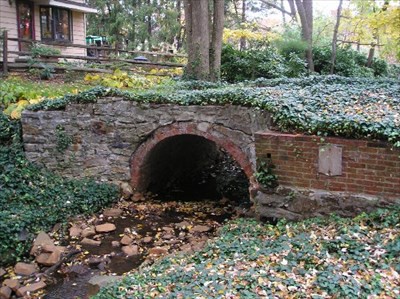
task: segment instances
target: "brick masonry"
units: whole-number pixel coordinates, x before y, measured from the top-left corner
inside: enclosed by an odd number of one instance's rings
[[[282,191],[286,187],[299,190],[320,190],[315,192],[307,191],[312,200],[308,203],[303,202],[303,206],[308,206],[309,211],[321,204],[315,200],[317,193],[319,199],[334,198],[334,194],[340,195],[342,199],[333,200],[340,210],[340,205],[349,207],[353,201],[353,207],[363,206],[368,202],[378,204],[400,203],[400,150],[391,148],[387,143],[339,138],[284,134],[277,132],[257,132],[256,137],[256,155],[259,160],[266,160],[270,159],[275,167],[274,172],[277,176]],[[341,161],[342,174],[330,176],[319,172],[319,149],[327,145],[335,145],[341,148]],[[280,203],[285,202],[281,207],[290,210],[290,204],[283,198]],[[299,212],[302,207],[292,207],[291,212]],[[343,198],[347,198],[347,204],[343,203]],[[268,201],[263,200],[268,206]],[[330,212],[329,208],[324,211]]]

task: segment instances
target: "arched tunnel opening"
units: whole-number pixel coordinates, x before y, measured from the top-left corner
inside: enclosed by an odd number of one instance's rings
[[[140,170],[140,177],[139,184],[143,192],[150,192],[155,195],[157,199],[162,200],[196,201],[205,199],[218,200],[225,198],[234,203],[243,207],[250,206],[249,191],[249,180],[244,172],[235,160],[223,149],[218,147],[216,143],[203,137],[195,135],[186,134],[169,137],[157,143],[147,155],[143,164]]]

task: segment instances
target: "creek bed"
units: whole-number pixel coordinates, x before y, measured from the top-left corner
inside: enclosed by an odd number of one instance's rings
[[[65,244],[82,250],[82,254],[78,255],[69,263],[63,265],[53,277],[55,282],[48,286],[41,298],[50,299],[63,299],[88,298],[96,293],[99,287],[89,282],[93,277],[104,276],[119,276],[134,270],[141,266],[144,262],[148,264],[166,254],[172,254],[179,251],[190,252],[198,250],[204,246],[208,239],[214,237],[223,222],[236,216],[237,208],[230,202],[225,200],[217,201],[206,200],[192,202],[146,200],[138,203],[126,202],[120,202],[116,208],[123,212],[117,217],[104,217],[101,213],[86,220],[78,219],[72,225],[84,226],[111,223],[117,228],[111,232],[97,235],[92,237],[102,242],[100,246],[82,245],[79,238],[69,238],[59,241]],[[121,246],[116,246],[117,242],[121,242],[122,236],[129,236],[132,240],[132,245],[137,250],[137,254],[128,256],[122,251]]]

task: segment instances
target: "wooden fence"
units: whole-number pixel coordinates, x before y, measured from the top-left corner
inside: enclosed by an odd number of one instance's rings
[[[137,71],[138,66],[148,69],[182,68],[186,65],[182,63],[170,62],[176,58],[185,60],[187,56],[183,54],[176,54],[164,52],[132,51],[104,46],[99,46],[76,44],[69,44],[52,42],[35,40],[29,40],[17,38],[9,38],[7,31],[3,31],[1,40],[3,45],[0,51],[2,57],[1,68],[4,76],[7,76],[10,71],[26,71],[32,68],[43,68],[50,65],[53,70],[60,72],[68,70],[72,71],[91,72],[110,73],[113,71],[107,68],[116,63],[124,64],[123,69]],[[75,48],[86,49],[91,51],[94,56],[82,55],[43,55],[37,60],[42,60],[42,63],[30,63],[17,58],[22,56],[29,57],[32,53],[28,51],[14,51],[9,49],[9,41],[21,43],[27,43],[32,45],[37,43],[49,46]],[[86,63],[95,63],[99,65],[99,68],[80,66],[67,66],[57,63],[59,58],[68,61],[80,61]],[[147,61],[138,60],[133,58],[138,55],[146,57]],[[13,55],[16,61],[11,63],[12,60],[10,55]],[[146,72],[141,73],[146,75]]]

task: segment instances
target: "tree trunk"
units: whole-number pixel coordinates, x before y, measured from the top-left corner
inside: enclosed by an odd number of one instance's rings
[[[367,67],[370,68],[372,67],[373,60],[375,52],[375,44],[372,44],[370,49],[369,52],[367,63]]]
[[[242,0],[242,7],[241,18],[241,22],[243,25],[246,21],[246,0]],[[246,49],[246,41],[245,37],[241,37],[240,40],[240,50],[242,50],[242,51]]]
[[[189,31],[187,36],[190,41],[189,45],[187,75],[194,78],[202,80],[208,80],[210,73],[210,66],[209,47],[210,43],[209,24],[209,8],[208,1],[187,0],[187,5],[190,10],[190,15],[187,15],[187,25],[189,25],[191,30]]]
[[[282,12],[282,17],[284,26],[286,26],[286,15],[282,10],[281,14]],[[284,8],[284,4],[283,0],[281,0],[281,7],[283,11]]]
[[[299,20],[297,18],[297,13],[295,5],[294,0],[288,0],[288,2],[290,9],[290,14],[292,18],[293,19],[297,22],[299,23]]]
[[[182,46],[182,42],[184,33],[184,29],[182,25],[182,4],[181,0],[177,0],[176,7],[176,8],[178,12],[177,21],[180,25],[180,30],[179,28],[178,34],[176,38],[177,39],[176,44],[176,49],[179,50]]]
[[[147,36],[148,44],[148,50],[151,51],[152,51],[152,44],[151,40],[152,32],[152,17],[150,13],[147,17],[147,32],[148,38]],[[147,3],[147,4],[150,8],[151,2],[151,0],[148,0]]]
[[[303,40],[307,43],[306,56],[307,63],[308,65],[308,69],[312,72],[314,71],[314,67],[312,51],[313,41],[312,43],[313,25],[313,11],[312,0],[295,0],[296,2],[297,9],[300,19],[302,32],[302,36]]]
[[[336,59],[337,41],[338,31],[340,24],[340,22],[342,7],[343,0],[340,0],[339,5],[337,10],[337,14],[336,23],[334,29],[333,37],[332,42],[332,48],[331,65],[330,74],[334,74],[334,71]]]
[[[216,81],[220,79],[221,58],[222,44],[223,33],[224,23],[224,0],[214,0],[213,13],[213,22],[212,39],[210,47],[211,51],[210,52],[210,81]]]
[[[210,8],[208,0],[184,0],[185,19],[188,55],[188,63],[186,68],[185,75],[190,78],[204,80],[217,80],[219,77],[221,60],[222,38],[224,19],[224,0],[213,0],[213,6],[212,18],[210,18]],[[212,29],[211,35],[209,30]],[[209,23],[212,19],[212,24]]]

